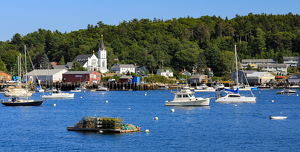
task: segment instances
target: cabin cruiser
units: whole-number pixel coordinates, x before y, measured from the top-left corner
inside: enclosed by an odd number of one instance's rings
[[[43,95],[42,98],[51,99],[69,99],[74,98],[74,93],[63,93],[60,91],[53,91],[55,92],[51,92],[53,93],[49,95]]]
[[[282,90],[277,92],[277,94],[286,94],[289,95],[294,94],[297,92],[295,90],[285,89]]]
[[[26,97],[26,96],[30,97],[32,94],[33,93],[28,91],[28,90],[21,88],[9,88],[11,89],[7,89],[7,90],[4,94],[4,96],[9,97]]]
[[[81,92],[82,90],[77,87],[73,90],[70,90],[70,92]]]
[[[215,88],[211,87],[209,87],[205,84],[201,84],[199,87],[198,85],[194,91],[197,92],[215,92]]]
[[[194,96],[194,92],[187,88],[183,88],[181,91],[173,92],[171,93],[174,93],[174,97],[175,96],[173,101],[165,101],[165,106],[209,106],[210,100],[210,98],[206,98],[198,97],[197,98]]]

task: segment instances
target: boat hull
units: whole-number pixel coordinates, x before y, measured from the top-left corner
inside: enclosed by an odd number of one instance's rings
[[[43,102],[43,100],[39,101],[35,101],[27,102],[4,102],[2,101],[1,103],[6,106],[40,106]]]
[[[206,98],[204,99],[200,99],[188,101],[167,101],[165,102],[165,106],[209,106],[210,100],[210,98]]]
[[[256,97],[242,97],[234,98],[236,99],[230,98],[231,99],[222,97],[215,100],[217,101],[214,102],[219,103],[256,103]]]
[[[274,119],[278,120],[287,119],[287,116],[270,116],[270,119]]]
[[[194,90],[194,92],[217,92],[214,90]]]
[[[70,99],[74,98],[74,93],[70,94],[64,93],[60,94],[58,94],[46,95],[42,96],[42,98],[47,99]]]

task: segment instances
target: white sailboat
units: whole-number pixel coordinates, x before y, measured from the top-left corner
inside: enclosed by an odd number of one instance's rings
[[[40,106],[43,102],[43,100],[36,101],[34,100],[30,100],[28,99],[28,95],[27,82],[28,84],[27,77],[27,67],[26,56],[27,48],[26,50],[26,45],[24,45],[25,55],[25,71],[26,75],[25,73],[26,81],[26,87],[25,89],[26,99],[21,99],[17,97],[14,97],[8,101],[3,101],[3,98],[1,101],[2,104],[8,106]],[[32,94],[31,92],[30,96]]]
[[[242,96],[239,94],[239,88],[236,89],[238,90],[233,91],[235,90],[224,89],[227,90],[227,94],[224,96],[222,96],[222,92],[219,96],[218,94],[218,98],[215,101],[215,102],[220,103],[256,103],[256,96],[255,98],[251,91],[252,97],[248,97]],[[237,86],[239,86],[238,77],[238,70],[237,61],[236,44],[235,46],[235,52],[236,68],[236,76]]]

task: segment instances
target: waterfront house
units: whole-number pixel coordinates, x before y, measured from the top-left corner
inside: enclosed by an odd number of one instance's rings
[[[298,67],[300,64],[299,59],[300,61],[300,57],[283,57],[284,63],[288,65],[288,67]]]
[[[300,81],[300,74],[295,74],[297,75],[293,75],[288,78],[288,82],[290,83],[294,82],[292,83],[299,83]]]
[[[62,75],[63,81],[63,82],[68,83],[83,83],[87,84],[94,83],[100,83],[101,79],[101,74],[99,72],[95,71],[68,71]]]
[[[238,73],[238,82],[241,84],[247,84],[247,77],[253,73],[258,71],[254,70],[239,70]],[[231,80],[235,82],[235,83],[237,82],[236,79],[236,72],[232,72],[231,75]]]
[[[148,69],[144,66],[135,66],[135,72],[138,76],[139,75],[145,76],[146,75],[146,71],[148,71]]]
[[[203,80],[204,82],[206,78],[206,76],[204,75],[192,75],[188,81],[190,84],[197,84],[195,85],[200,84],[201,84]]]
[[[249,64],[252,68],[258,68],[258,65],[261,64],[275,64],[276,62],[276,60],[272,59],[242,59],[242,60],[241,64],[242,68],[247,68]]]
[[[65,69],[36,69],[28,73],[27,74],[27,80],[34,83],[38,80],[41,82],[61,82],[62,80],[62,74],[68,71]]]
[[[9,74],[5,72],[1,71],[0,70],[1,82],[4,82],[12,80],[12,76]]]
[[[262,68],[263,71],[272,72],[275,74],[280,75],[287,75],[287,69],[288,65],[283,63],[279,64],[259,64],[258,66]]]
[[[132,64],[115,64],[111,67],[110,71],[111,73],[115,73],[126,74],[129,72],[130,73],[135,73],[136,69],[135,71],[135,66]]]
[[[173,77],[173,71],[169,68],[166,68],[162,69],[158,69],[157,74],[158,75],[168,77]]]

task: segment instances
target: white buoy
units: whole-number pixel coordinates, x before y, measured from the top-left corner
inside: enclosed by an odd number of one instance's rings
[[[103,133],[103,131],[101,130],[99,130],[99,133]]]
[[[84,92],[85,94],[85,91]]]
[[[151,132],[147,129],[144,131],[147,133]]]
[[[260,94],[260,91],[259,92]]]
[[[82,98],[82,97],[83,96],[79,97]]]
[[[155,117],[154,120],[158,120],[158,117]]]
[[[147,96],[147,92],[145,92],[145,96]]]
[[[298,97],[298,94],[297,95]]]
[[[274,100],[270,100],[273,102],[274,102]]]
[[[108,103],[107,99],[106,102],[107,103]]]
[[[235,106],[237,106],[236,104]]]
[[[53,106],[56,106],[56,104],[53,104]]]
[[[173,109],[171,109],[171,112],[175,112],[175,110]]]
[[[104,94],[103,92],[102,94]]]
[[[128,109],[130,109],[129,107]]]

